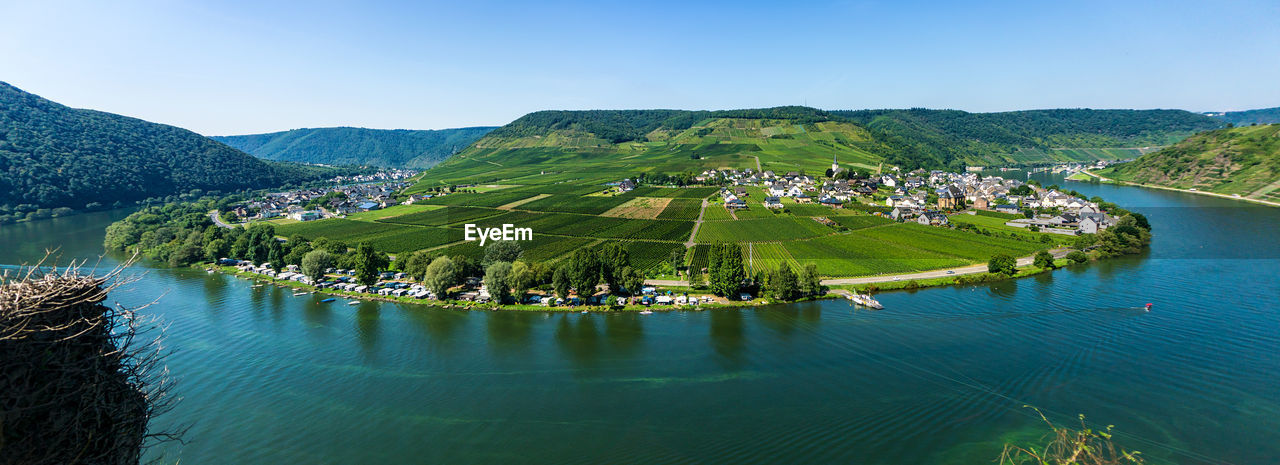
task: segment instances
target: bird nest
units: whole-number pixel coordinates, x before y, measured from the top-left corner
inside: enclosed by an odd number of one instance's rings
[[[173,399],[167,395],[171,384],[164,369],[159,327],[143,319],[133,309],[103,304],[110,292],[130,280],[121,278],[122,266],[102,276],[82,273],[80,267],[34,266],[0,276],[0,464],[138,464],[145,446],[161,441],[178,438],[178,434],[148,432],[148,421],[171,407]]]

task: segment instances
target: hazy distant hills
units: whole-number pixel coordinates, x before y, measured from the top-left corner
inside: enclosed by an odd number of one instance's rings
[[[274,186],[324,175],[323,170],[269,163],[185,129],[104,112],[70,108],[0,82],[0,222],[28,216],[36,210],[65,207],[75,209],[105,207],[121,202],[128,202],[189,192],[194,189],[227,191]]]
[[[438,130],[390,130],[344,127],[329,128],[310,128],[263,134],[211,137],[216,140],[264,159],[334,165],[365,165],[400,168],[428,168],[456,153],[495,129],[495,127],[474,127]]]
[[[1244,126],[1254,124],[1267,124],[1280,123],[1280,107],[1273,108],[1259,109],[1242,111],[1216,112],[1204,113],[1207,115],[1216,119],[1239,126]]]
[[[1102,176],[1132,182],[1223,193],[1276,201],[1280,201],[1280,124],[1243,126],[1200,133],[1163,150],[1145,155],[1135,160],[1098,172]]]

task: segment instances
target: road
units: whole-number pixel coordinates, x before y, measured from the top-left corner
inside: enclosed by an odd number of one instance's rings
[[[695,224],[688,239],[684,245],[687,249],[693,247],[696,243],[694,239],[703,221],[703,216],[708,203],[706,199],[702,199],[700,211],[698,218],[695,220]]]
[[[821,283],[825,285],[842,285],[865,284],[896,281],[925,279],[974,274],[987,273],[987,264],[977,264],[968,266],[906,274],[874,276],[853,278],[824,279]],[[646,280],[644,284],[658,286],[685,286],[688,282],[676,280]],[[1055,259],[1064,257],[1073,249],[1062,248],[1049,251]],[[1029,256],[1017,259],[1017,266],[1023,266],[1032,265],[1035,256]]]
[[[230,229],[236,227],[226,223],[221,220],[218,214],[219,212],[216,210],[211,210],[208,214],[213,223],[220,227]]]

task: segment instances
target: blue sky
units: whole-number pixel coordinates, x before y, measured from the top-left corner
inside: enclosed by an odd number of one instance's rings
[[[526,113],[543,109],[650,108],[719,109],[801,104],[827,109],[928,107],[983,111],[1068,107],[1113,108],[1178,108],[1200,111],[1280,107],[1280,2],[1221,1],[987,2],[980,4],[899,1],[771,2],[422,2],[120,1],[102,2],[0,0],[0,80],[70,106],[97,109],[185,127],[210,136],[338,125],[421,129],[504,124]]]

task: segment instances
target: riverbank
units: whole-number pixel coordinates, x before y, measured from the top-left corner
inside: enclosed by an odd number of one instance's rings
[[[1056,257],[1052,268],[1034,267],[1031,256],[1018,259],[1016,272],[1011,275],[990,274],[984,264],[952,269],[961,270],[953,274],[940,270],[904,275],[826,280],[822,284],[829,289],[826,294],[783,302],[758,299],[747,301],[734,301],[712,296],[715,301],[696,304],[647,305],[637,304],[605,306],[599,305],[553,306],[518,304],[479,303],[467,301],[422,299],[362,293],[332,289],[318,288],[312,285],[290,280],[280,280],[265,275],[243,271],[232,266],[204,265],[204,269],[231,275],[259,283],[321,295],[348,298],[355,300],[410,304],[457,310],[549,312],[557,313],[572,312],[604,313],[611,312],[643,312],[702,311],[729,308],[746,308],[848,298],[850,293],[871,294],[882,291],[922,289],[926,288],[991,283],[1031,276],[1053,271],[1076,263],[1063,257],[1072,249],[1057,249],[1050,252]],[[660,285],[670,292],[692,294],[699,290],[685,285]]]
[[[663,305],[657,304],[647,305],[633,304],[609,306],[593,305],[563,306],[550,306],[523,304],[508,304],[482,303],[454,300],[417,299],[410,297],[387,296],[331,289],[318,288],[312,285],[290,280],[280,280],[261,274],[246,272],[230,266],[206,265],[201,269],[211,270],[258,282],[284,288],[305,291],[315,294],[349,298],[362,301],[373,301],[419,305],[448,309],[467,310],[553,312],[641,312],[647,310],[656,312],[685,311],[699,311],[723,308],[735,308],[752,307],[784,303],[791,303],[814,300],[841,298],[842,296],[831,294],[788,302],[773,302],[766,300],[740,301],[731,301],[719,298],[715,301],[689,305]]]
[[[1096,179],[1100,182],[1170,191],[1209,196],[1254,203],[1275,207],[1280,207],[1280,202],[1277,202],[1236,195],[1232,195],[1196,190],[1186,189],[1150,184],[1138,183],[1108,178],[1098,175],[1087,170],[1082,170],[1081,172]],[[1077,179],[1066,178],[1069,180],[1079,182],[1090,182]]]

